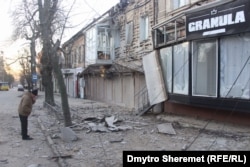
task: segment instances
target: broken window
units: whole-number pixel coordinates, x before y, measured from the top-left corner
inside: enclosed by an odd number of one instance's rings
[[[173,49],[173,93],[182,94],[188,95],[188,91],[189,71],[189,65],[188,46],[188,42],[184,42],[186,43],[179,44],[174,46]]]
[[[190,43],[186,42],[180,44],[169,47],[164,48],[160,50],[160,56],[161,64],[163,71],[163,75],[165,83],[168,93],[172,93],[188,95],[189,79],[189,62],[188,49],[189,44]]]
[[[182,16],[169,20],[162,24],[156,27],[153,32],[154,34],[154,47],[157,48],[162,46],[167,45],[171,43],[179,41],[184,41],[182,40],[186,39],[186,29],[185,25],[186,21],[185,16]]]
[[[97,53],[98,59],[110,59],[110,53],[111,47],[110,49],[111,35],[111,31],[109,27],[110,26],[98,26],[97,33],[98,34],[97,39]]]
[[[167,47],[160,50],[160,56],[161,64],[163,72],[163,77],[165,82],[165,86],[167,89],[168,93],[172,93],[172,47]]]
[[[250,69],[250,54],[249,56],[250,50],[250,34],[245,34],[243,35],[238,35],[226,37],[221,38],[220,43],[221,41],[220,50],[221,59],[220,66],[220,94],[222,97],[231,98],[237,98],[250,99],[250,77],[249,73]]]

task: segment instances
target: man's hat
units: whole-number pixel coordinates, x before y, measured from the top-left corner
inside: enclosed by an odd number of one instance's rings
[[[31,91],[32,94],[36,96],[38,95],[38,89],[35,89]]]

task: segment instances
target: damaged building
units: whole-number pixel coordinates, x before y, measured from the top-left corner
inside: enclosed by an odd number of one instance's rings
[[[249,122],[246,115],[249,110],[250,89],[249,60],[249,33],[250,27],[248,23],[250,18],[248,0],[127,0],[122,0],[101,16],[82,29],[79,33],[84,37],[83,49],[78,49],[84,58],[81,71],[71,73],[74,77],[73,89],[75,98],[81,84],[82,93],[80,97],[109,103],[135,109],[138,113],[144,113],[151,109],[172,113],[189,115],[234,122]],[[72,60],[72,54],[68,54],[68,60]],[[73,36],[68,44],[74,42]],[[65,77],[71,76],[64,71]]]
[[[159,0],[161,9],[158,12],[158,18],[159,22],[153,26],[154,40],[154,48],[158,51],[158,55],[161,63],[162,72],[167,90],[168,98],[164,105],[164,110],[168,112],[178,113],[190,115],[197,117],[205,117],[211,119],[218,119],[222,121],[230,121],[244,123],[249,122],[247,115],[249,108],[250,91],[249,58],[249,32],[250,28],[248,23],[250,18],[249,11],[249,0],[226,0],[222,1],[200,0],[181,0],[175,1],[171,6],[170,1]]]

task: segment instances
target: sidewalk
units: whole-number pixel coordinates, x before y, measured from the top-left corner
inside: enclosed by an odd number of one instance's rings
[[[45,114],[39,116],[39,121],[50,145],[53,149],[56,155],[60,157],[61,166],[69,166],[73,167],[84,166],[93,167],[98,166],[111,166],[118,167],[122,166],[122,160],[123,150],[250,150],[250,138],[249,127],[235,125],[219,122],[209,121],[163,113],[157,115],[149,113],[139,117],[134,115],[131,111],[121,107],[84,99],[68,98],[71,110],[74,127],[70,128],[77,134],[78,140],[76,141],[66,142],[62,140],[60,129],[64,124],[62,119],[58,120],[53,114]],[[114,116],[118,120],[114,126],[131,127],[125,130],[111,131],[106,129],[103,131],[95,131],[97,126],[93,129],[92,125],[103,125],[100,121],[110,116]],[[164,134],[159,132],[158,125],[170,125],[176,133],[172,134]],[[56,95],[54,100],[60,103],[60,97]],[[40,101],[39,107],[42,105],[42,101]]]
[[[250,137],[250,127],[242,125],[238,125],[225,122],[220,122],[212,120],[208,120],[198,119],[191,117],[179,115],[170,114],[166,113],[153,114],[149,114],[145,113],[147,114],[141,116],[142,118],[146,115],[151,115],[152,117],[156,117],[157,120],[165,121],[173,123],[178,122],[182,127],[189,128],[194,128],[224,133],[232,133],[240,135],[248,135],[248,133]],[[81,101],[87,101],[83,99],[72,98],[68,98],[70,104],[75,105],[81,105]],[[60,95],[56,93],[55,98],[58,101],[60,101]],[[109,106],[108,104],[99,102],[97,103],[101,104],[106,107]]]
[[[18,92],[15,90],[11,90],[8,92],[6,92],[6,99],[11,98],[11,102],[9,101],[3,105],[1,105],[0,120],[0,167],[58,167],[58,164],[53,160],[49,159],[52,154],[52,149],[48,146],[47,141],[43,133],[38,125],[37,119],[40,115],[44,115],[45,113],[41,105],[43,100],[39,97],[38,101],[33,107],[33,111],[32,115],[28,118],[28,131],[30,136],[34,138],[33,140],[22,140],[21,135],[20,121],[18,115],[17,110],[20,100],[20,98],[23,92]]]

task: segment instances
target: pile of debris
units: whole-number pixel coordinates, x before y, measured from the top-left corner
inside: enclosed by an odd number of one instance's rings
[[[121,125],[119,124],[123,121],[122,120],[118,120],[115,116],[104,116],[102,117],[90,117],[82,119],[82,123],[71,126],[71,128],[76,129],[76,130],[80,128],[80,129],[84,129],[86,128],[88,129],[87,133],[94,132],[115,132],[119,131],[128,130],[132,129],[132,127],[127,125]]]

